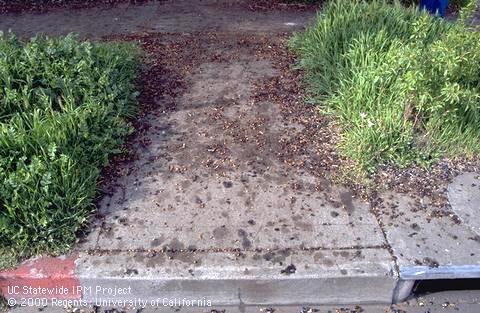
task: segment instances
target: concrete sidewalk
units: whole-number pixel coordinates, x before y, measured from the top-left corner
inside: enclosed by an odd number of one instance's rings
[[[313,15],[309,12],[283,11],[251,12],[239,4],[226,7],[217,1],[188,2],[177,1],[102,12],[106,27],[91,29],[97,9],[32,16],[9,17],[0,21],[0,29],[8,27],[27,37],[34,30],[55,35],[74,30],[87,37],[106,37],[140,42],[148,53],[143,75],[144,89],[140,98],[146,114],[140,117],[141,130],[129,148],[136,153],[132,162],[116,164],[112,181],[105,185],[97,216],[92,222],[91,231],[67,257],[31,259],[15,269],[0,273],[0,285],[7,298],[19,300],[29,295],[12,293],[11,286],[67,287],[69,293],[41,296],[87,301],[156,301],[163,298],[208,301],[213,305],[291,305],[296,304],[387,303],[403,300],[410,292],[415,280],[480,276],[478,209],[480,205],[478,173],[467,173],[455,179],[448,191],[449,203],[439,206],[434,196],[413,194],[396,190],[381,191],[369,200],[362,199],[355,190],[334,182],[331,175],[341,161],[335,151],[336,136],[333,125],[313,107],[304,103],[299,73],[289,69],[294,60],[285,47],[289,31],[302,28]],[[139,31],[134,21],[124,32],[114,19],[129,15],[131,21],[148,17],[148,28],[155,33],[130,34]],[[64,29],[56,21],[68,20]],[[224,16],[223,20],[212,20],[212,16]]]
[[[88,9],[74,10],[57,9],[50,12],[39,14],[10,14],[2,15],[0,21],[0,30],[6,32],[10,30],[23,37],[31,37],[40,33],[52,36],[60,36],[73,32],[78,34],[83,38],[100,38],[117,34],[130,34],[148,32],[157,33],[161,32],[168,33],[219,31],[224,32],[272,32],[291,31],[305,26],[306,22],[314,16],[316,12],[309,10],[300,12],[285,9],[265,12],[257,12],[250,9],[252,3],[247,0],[208,0],[204,1],[172,0],[163,0],[161,1],[149,1],[141,5],[126,2],[109,8],[100,6]]]

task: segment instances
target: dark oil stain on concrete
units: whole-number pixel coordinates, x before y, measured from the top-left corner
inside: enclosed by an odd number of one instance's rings
[[[165,240],[163,236],[163,235],[159,238],[157,238],[153,239],[150,245],[153,249],[153,247],[157,247],[161,245],[164,241]]]
[[[282,264],[284,263],[286,259],[291,253],[288,249],[281,249],[283,250],[275,251],[270,251],[264,254],[263,257],[266,261],[270,261],[275,264],[276,263]]]
[[[420,231],[421,229],[421,228],[417,223],[413,223],[412,225],[411,223],[411,228],[416,231]]]
[[[318,262],[328,267],[331,267],[335,265],[335,264],[332,260],[327,257],[321,252],[317,252],[314,256],[314,261],[317,262]]]
[[[195,252],[197,248],[196,246],[188,246],[186,249],[185,245],[176,238],[173,238],[170,243],[164,246],[167,250],[166,255],[171,259],[175,259],[185,263],[191,264],[195,264],[199,265],[201,260],[195,258],[196,255]]]
[[[141,263],[144,262],[145,258],[145,254],[143,253],[135,253],[135,256],[134,254],[133,259],[137,262]]]
[[[292,220],[294,221],[298,221],[302,219],[303,217],[302,216],[298,214],[299,215],[296,215],[292,216]]]
[[[249,249],[251,246],[252,245],[250,240],[248,239],[248,235],[246,231],[242,229],[240,229],[238,230],[238,234],[242,239],[242,245],[243,249]]]
[[[163,265],[165,261],[165,254],[160,253],[158,254],[157,254],[152,257],[148,258],[148,259],[146,262],[146,266],[149,268],[153,268],[157,266]]]
[[[353,203],[353,196],[351,191],[341,192],[340,197],[341,201],[346,210],[350,213],[354,211],[355,209]]]
[[[137,269],[127,269],[125,272],[126,275],[138,275],[138,273],[139,273]]]
[[[218,227],[213,230],[213,235],[214,239],[220,240],[218,239],[224,239],[229,233],[229,232],[225,225],[221,225],[223,226]]]
[[[434,259],[429,257],[425,257],[423,260],[423,264],[427,265],[430,268],[438,268],[439,266],[439,262]]]
[[[170,250],[176,251],[184,249],[185,245],[178,240],[177,238],[173,238],[170,243],[169,243],[164,247]]]
[[[342,257],[347,258],[348,258],[350,254],[349,253],[348,251],[341,251],[340,254]]]
[[[313,231],[313,225],[307,222],[303,222],[302,220],[303,216],[299,214],[297,215],[292,216],[292,220],[294,221],[295,226],[305,231]]]
[[[331,216],[335,218],[339,216],[339,213],[335,211],[331,211],[330,214]]]

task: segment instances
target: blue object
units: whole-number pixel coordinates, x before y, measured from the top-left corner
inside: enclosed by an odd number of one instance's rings
[[[425,9],[431,13],[432,14],[438,14],[443,17],[444,16],[445,16],[447,5],[448,7],[448,0],[421,0],[420,4],[420,8]]]

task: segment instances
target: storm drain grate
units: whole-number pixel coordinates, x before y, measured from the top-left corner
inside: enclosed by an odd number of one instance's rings
[[[480,278],[470,278],[466,279],[444,279],[424,280],[420,280],[415,283],[413,290],[413,294],[416,296],[432,293],[439,292],[447,291],[470,290],[480,290]]]

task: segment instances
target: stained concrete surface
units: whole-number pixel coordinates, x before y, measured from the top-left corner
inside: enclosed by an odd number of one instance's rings
[[[127,296],[109,296],[85,295],[84,300],[94,303],[99,299],[140,299],[152,301],[160,296],[168,298],[208,299],[215,305],[289,304],[328,303],[344,303],[346,294],[350,301],[356,303],[384,303],[386,299],[391,299],[396,280],[391,275],[392,261],[387,251],[376,249],[318,251],[292,249],[293,250],[272,250],[264,252],[202,252],[160,253],[115,253],[100,256],[82,255],[78,262],[77,270],[80,274],[81,286],[94,288],[106,284],[132,288],[132,293]],[[365,283],[370,286],[365,290]]]
[[[137,170],[117,181],[117,191],[101,202],[100,213],[106,216],[102,233],[88,241],[97,242],[94,249],[145,249],[167,247],[174,249],[239,249],[246,250],[282,248],[322,248],[377,247],[385,244],[379,225],[369,210],[369,204],[354,198],[349,190],[340,186],[334,186],[308,173],[295,170],[275,159],[275,154],[282,136],[293,136],[302,130],[294,125],[286,125],[279,117],[281,108],[275,103],[260,103],[253,106],[249,101],[254,81],[276,74],[268,62],[245,62],[238,64],[203,64],[191,75],[189,91],[178,99],[177,110],[166,117],[151,116],[150,125],[166,125],[150,132],[149,137],[152,144],[142,151],[142,158],[133,165]],[[226,119],[234,120],[240,117],[242,125],[262,119],[262,130],[268,139],[265,149],[259,151],[253,143],[236,141],[223,127]],[[221,163],[222,169],[213,171],[201,165],[214,157],[215,149],[229,149],[229,161]],[[207,118],[213,104],[231,101],[226,107],[221,118],[214,121]],[[326,190],[320,193],[316,186],[324,184]],[[172,172],[172,168],[181,168],[184,173]],[[255,136],[253,131],[248,136]]]
[[[351,301],[390,302],[397,279],[394,262],[381,229],[367,202],[356,197],[348,187],[334,184],[308,170],[294,168],[279,157],[283,152],[282,140],[294,138],[304,131],[303,124],[288,122],[283,103],[255,100],[256,86],[261,82],[284,74],[273,64],[271,57],[251,58],[251,48],[232,47],[233,39],[208,44],[204,55],[213,55],[222,50],[224,61],[202,62],[194,67],[186,79],[186,90],[174,97],[175,109],[164,114],[157,112],[147,115],[145,119],[151,127],[144,136],[151,144],[141,147],[141,156],[129,166],[128,174],[118,177],[113,183],[114,188],[100,201],[99,212],[104,218],[76,250],[90,252],[81,256],[77,268],[82,285],[95,285],[107,280],[116,284],[128,284],[146,299],[155,298],[157,294],[210,297],[216,304],[303,303],[343,303],[347,297]],[[233,50],[237,51],[232,59],[226,56]]]
[[[454,181],[449,196],[452,207],[440,208],[430,204],[432,199],[392,191],[379,193],[380,206],[355,197],[352,190],[328,179],[328,174],[292,166],[281,156],[285,149],[284,142],[301,136],[306,130],[303,121],[315,113],[307,110],[294,118],[289,117],[290,109],[277,99],[258,100],[258,85],[265,81],[282,79],[285,74],[275,63],[274,50],[258,58],[256,52],[279,43],[275,33],[289,32],[301,28],[311,20],[313,13],[290,11],[251,12],[237,2],[194,1],[169,1],[160,4],[130,5],[105,10],[93,8],[71,12],[59,10],[51,13],[1,16],[0,30],[10,29],[24,37],[40,32],[55,36],[75,31],[83,37],[100,38],[104,36],[141,33],[173,33],[172,38],[158,39],[155,44],[183,39],[184,33],[196,32],[183,49],[200,50],[204,56],[183,75],[184,89],[173,94],[162,94],[162,85],[157,86],[160,94],[155,97],[156,108],[141,118],[149,125],[141,142],[133,143],[139,157],[116,176],[99,204],[99,218],[92,223],[91,232],[74,250],[81,255],[78,264],[78,274],[86,285],[98,283],[136,284],[137,290],[150,297],[161,292],[191,296],[199,293],[217,298],[218,304],[297,303],[301,301],[316,303],[335,303],[390,302],[399,276],[413,268],[420,276],[410,275],[407,279],[425,278],[425,274],[471,265],[474,275],[480,265],[478,236],[475,221],[466,218],[476,206],[470,206],[473,189],[461,188]],[[327,143],[313,151],[307,143],[300,141],[301,148],[290,146],[297,161],[307,162],[330,149]],[[216,32],[224,34],[203,47],[193,46],[194,37],[201,37],[203,32]],[[251,34],[255,39],[244,48],[237,43],[245,40],[232,34]],[[322,124],[315,135],[322,138],[326,128]],[[296,100],[299,107],[305,108],[301,95]],[[269,31],[268,39],[255,37]]]
[[[431,206],[428,197],[415,197],[390,193],[386,193],[381,195],[384,201],[380,209],[380,215],[388,241],[392,248],[400,269],[408,273],[410,279],[452,278],[456,275],[460,279],[462,266],[468,265],[474,277],[480,274],[480,242],[477,234],[466,225],[458,220],[452,211],[439,213],[437,208]],[[471,196],[476,194],[471,192]]]
[[[94,38],[100,38],[107,35],[149,32],[187,32],[210,31],[253,32],[289,31],[303,28],[313,16],[313,12],[302,12],[280,11],[267,13],[250,11],[243,1],[224,1],[208,0],[204,1],[170,0],[139,5],[135,4],[123,4],[110,8],[93,8],[77,10],[58,10],[41,14],[16,14],[2,15],[0,21],[0,30],[5,32],[9,30],[24,37],[30,37],[40,33],[52,36],[66,35],[71,32],[78,33],[81,37]]]

